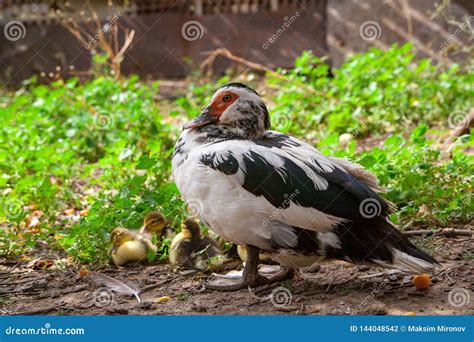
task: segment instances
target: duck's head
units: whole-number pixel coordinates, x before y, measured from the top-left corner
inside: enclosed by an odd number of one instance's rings
[[[131,232],[124,228],[118,227],[120,228],[115,228],[112,232],[110,236],[111,243],[115,246],[120,246],[126,242],[129,241],[133,240],[133,235]]]
[[[190,236],[194,238],[199,238],[200,236],[200,228],[199,224],[197,220],[191,218],[187,218],[183,223],[182,229],[185,230],[189,231]]]
[[[201,115],[184,126],[184,129],[190,129],[209,130],[208,126],[215,129],[220,128],[221,135],[226,135],[239,138],[252,139],[261,137],[270,127],[270,121],[268,111],[265,104],[262,99],[256,91],[244,84],[240,83],[229,83],[218,89],[213,96],[210,104],[202,111]]]
[[[145,218],[144,221],[144,227],[146,231],[153,233],[161,233],[167,224],[166,219],[163,214],[160,213],[156,211],[151,211],[153,212],[148,213]]]

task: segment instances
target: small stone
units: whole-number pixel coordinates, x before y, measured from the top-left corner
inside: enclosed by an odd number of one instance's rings
[[[379,283],[384,282],[384,278],[382,277],[374,277],[370,279],[370,282],[374,283],[373,282]]]
[[[340,135],[339,140],[340,145],[344,147],[348,145],[353,139],[353,137],[352,135],[348,133],[345,133]]]
[[[110,308],[112,309],[108,309],[105,311],[109,314],[123,315],[127,315],[129,312],[129,310],[124,308]]]
[[[144,310],[151,310],[153,308],[153,304],[152,303],[148,301],[145,301],[140,303],[139,308],[143,309]]]
[[[207,312],[207,308],[201,305],[194,305],[190,308],[194,311],[199,312]]]
[[[311,273],[316,273],[320,271],[321,270],[321,266],[319,265],[315,265],[311,266],[305,269],[306,272]]]

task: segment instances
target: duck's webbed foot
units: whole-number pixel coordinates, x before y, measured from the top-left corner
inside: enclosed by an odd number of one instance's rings
[[[248,258],[242,274],[235,272],[233,274],[223,275],[214,275],[208,280],[206,288],[224,291],[234,291],[249,287],[256,287],[281,281],[290,277],[294,274],[292,269],[284,268],[276,272],[264,272],[265,276],[259,273],[258,267],[259,259],[259,249],[256,247],[246,245]]]

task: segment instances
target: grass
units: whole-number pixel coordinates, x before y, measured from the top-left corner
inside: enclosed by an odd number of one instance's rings
[[[34,251],[38,243],[47,243],[53,252],[64,251],[76,261],[98,265],[105,261],[109,232],[117,226],[138,229],[147,211],[159,209],[172,220],[176,229],[187,211],[171,178],[171,153],[183,122],[196,115],[212,96],[216,82],[191,82],[186,96],[173,100],[158,100],[159,83],[145,83],[134,77],[118,80],[98,74],[94,79],[82,84],[77,79],[59,80],[49,85],[38,84],[35,79],[29,80],[19,89],[0,92],[0,105],[4,123],[0,129],[0,189],[2,196],[0,215],[0,256],[17,257]],[[452,113],[464,115],[472,108],[473,74],[456,66],[443,70],[425,60],[415,61],[409,44],[384,51],[374,49],[352,57],[330,75],[328,66],[306,51],[296,62],[294,68],[267,75],[262,82],[255,84],[269,104],[274,129],[288,132],[315,144],[322,152],[351,159],[362,164],[375,173],[388,191],[387,195],[401,210],[392,217],[401,225],[428,223],[435,227],[466,221],[473,209],[473,157],[464,151],[472,146],[472,135],[461,136],[449,154],[440,142],[453,127]],[[161,258],[166,257],[169,246],[169,240],[158,253]],[[232,79],[226,75],[216,83],[221,84]]]

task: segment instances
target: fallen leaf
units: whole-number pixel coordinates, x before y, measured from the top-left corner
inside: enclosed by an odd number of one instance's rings
[[[429,212],[429,209],[427,205],[426,204],[422,204],[419,208],[418,212],[417,214],[422,217],[426,216]]]
[[[39,217],[34,216],[33,218],[32,216],[28,225],[29,228],[37,227],[40,222],[38,218]]]
[[[79,271],[79,275],[82,277],[86,276],[90,274],[90,271],[87,269],[82,269]]]
[[[68,209],[64,210],[64,214],[69,216],[74,214],[75,213],[75,209],[73,208]]]

